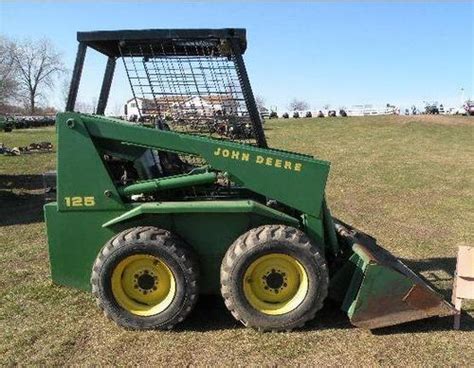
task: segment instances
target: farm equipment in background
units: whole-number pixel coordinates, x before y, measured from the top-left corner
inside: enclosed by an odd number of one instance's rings
[[[0,116],[0,131],[9,132],[11,132],[13,128],[14,124],[13,120],[11,117],[7,116]]]
[[[440,113],[437,102],[433,102],[431,103],[425,102],[425,114],[436,115],[437,115]]]
[[[13,129],[24,129],[42,127],[50,126],[54,125],[55,121],[54,117],[42,116],[0,116],[0,130],[4,130],[5,132],[9,132]]]
[[[453,314],[452,306],[399,260],[378,245],[374,238],[332,217],[324,197],[330,163],[309,156],[268,147],[242,56],[247,45],[244,29],[205,29],[201,30],[163,30],[78,32],[79,46],[65,113],[58,114],[57,201],[44,205],[52,276],[54,283],[91,290],[104,314],[123,327],[138,329],[169,329],[186,318],[193,309],[199,294],[221,294],[231,314],[246,325],[263,331],[291,330],[316,317],[327,296],[339,301],[354,325],[372,329],[434,316]],[[154,113],[158,117],[154,128],[103,117],[117,59],[123,62],[133,93],[146,93],[146,98],[156,102]],[[73,113],[87,47],[92,48],[108,57],[96,115]],[[197,132],[193,123],[219,120],[224,116],[224,125],[232,120],[249,125],[249,133],[237,136],[211,130]],[[164,121],[166,114],[173,115],[173,121]],[[204,103],[201,108],[191,101]]]
[[[464,104],[464,108],[468,116],[474,116],[474,101],[469,100]]]
[[[347,113],[344,109],[340,109],[339,111],[339,115],[342,117],[347,117]]]

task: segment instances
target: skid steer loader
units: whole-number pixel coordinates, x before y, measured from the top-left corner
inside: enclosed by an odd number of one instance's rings
[[[92,291],[104,314],[123,327],[135,329],[169,329],[184,320],[193,309],[199,294],[221,294],[229,311],[245,325],[263,331],[291,330],[316,317],[327,296],[339,301],[354,325],[372,329],[424,318],[453,314],[453,307],[399,260],[378,245],[375,239],[332,217],[325,199],[325,189],[330,163],[309,156],[268,147],[242,56],[247,46],[245,29],[179,29],[78,32],[79,45],[66,110],[57,116],[57,201],[46,204],[45,209],[52,279],[55,283]],[[87,48],[91,48],[108,57],[96,114],[82,114],[73,112]],[[140,117],[136,123],[103,117],[117,60],[123,64]],[[249,134],[228,134],[235,126],[247,128]]]

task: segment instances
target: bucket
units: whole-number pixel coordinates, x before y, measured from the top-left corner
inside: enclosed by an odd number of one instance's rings
[[[378,245],[374,238],[335,219],[335,225],[339,240],[351,248],[352,252],[347,262],[334,274],[331,280],[331,296],[342,301],[342,309],[347,313],[352,324],[358,327],[374,329],[437,316],[446,316],[455,314],[455,308],[449,303],[424,280],[388,251]]]

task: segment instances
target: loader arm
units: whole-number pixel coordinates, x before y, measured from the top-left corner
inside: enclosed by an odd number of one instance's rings
[[[96,116],[67,113],[58,115],[58,130],[67,136],[72,135],[71,139],[67,139],[69,145],[77,141],[76,137],[86,132],[80,132],[82,124],[92,139],[103,139],[118,142],[122,145],[128,145],[194,155],[202,157],[212,169],[222,172],[232,181],[261,195],[278,201],[303,213],[316,218],[321,218],[325,187],[329,171],[329,162],[317,160],[310,156],[259,147],[183,133],[153,129],[133,124],[127,124],[122,121]],[[63,167],[64,170],[72,170],[72,167]]]

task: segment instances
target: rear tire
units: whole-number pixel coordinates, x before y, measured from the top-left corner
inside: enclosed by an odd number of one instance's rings
[[[302,326],[314,317],[317,311],[321,309],[327,294],[329,280],[327,266],[321,250],[301,231],[292,227],[281,225],[266,225],[251,230],[239,237],[228,250],[221,265],[221,292],[227,307],[234,317],[246,326],[262,331],[288,331]]]
[[[92,292],[96,299],[97,305],[103,310],[105,315],[122,327],[141,330],[154,329],[170,329],[179,322],[183,321],[192,310],[197,300],[198,294],[198,264],[190,248],[180,239],[167,231],[153,227],[135,227],[118,234],[105,244],[94,263],[91,278]]]

